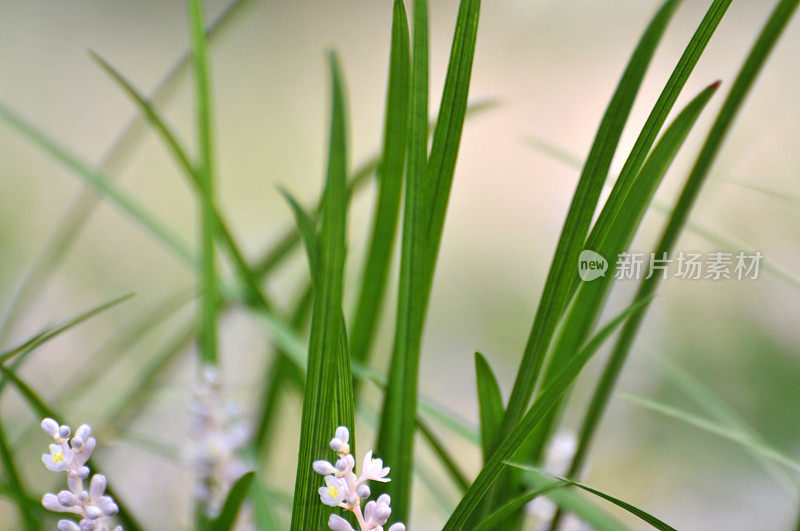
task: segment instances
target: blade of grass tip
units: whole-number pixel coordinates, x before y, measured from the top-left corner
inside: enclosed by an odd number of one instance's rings
[[[714,0],[687,46],[652,109],[624,164],[619,176],[587,240],[586,249],[595,249],[608,237],[614,223],[613,219],[620,212],[653,144],[691,73],[731,3],[731,0]]]
[[[410,113],[409,120],[405,193],[399,281],[394,342],[375,450],[388,463],[403,463],[402,467],[395,464],[391,485],[376,485],[376,493],[387,491],[391,494],[395,516],[402,521],[408,513],[407,501],[411,478],[411,455],[415,429],[414,418],[408,416],[415,413],[416,405],[408,403],[416,394],[416,366],[419,356],[422,321],[422,269],[422,254],[426,246],[420,229],[422,215],[421,190],[427,157],[428,116],[428,20],[426,0],[414,0],[413,7]]]
[[[49,330],[46,330],[38,334],[31,339],[16,347],[0,353],[0,363],[21,353],[33,350],[52,339],[87,320],[132,298],[136,294],[130,293],[111,300],[88,310],[80,314]]]
[[[327,444],[336,426],[343,425],[349,428],[354,437],[354,408],[352,398],[353,392],[342,309],[343,275],[345,248],[346,183],[347,167],[346,152],[345,105],[340,70],[336,56],[332,53],[330,57],[332,86],[331,128],[327,177],[323,199],[321,232],[319,238],[319,251],[313,272],[314,298],[308,356],[307,380],[303,402],[300,441],[292,514],[291,529],[318,529],[324,526],[323,507],[316,498],[318,476],[311,467],[313,460],[331,456],[332,452]]]
[[[781,0],[775,8],[750,51],[723,104],[702,147],[656,249],[657,257],[671,254],[678,237],[682,231],[696,198],[732,124],[753,83],[796,8],[800,0]],[[581,429],[577,451],[570,468],[569,476],[575,476],[580,470],[587,455],[597,426],[607,406],[609,399],[645,314],[641,312],[633,317],[623,328],[602,374]],[[643,281],[634,300],[650,300],[659,284],[660,275],[654,275]]]
[[[637,45],[605,111],[592,144],[571,202],[544,286],[534,320],[509,399],[502,423],[494,444],[495,449],[524,413],[532,396],[543,365],[545,354],[557,324],[572,295],[568,292],[575,269],[571,264],[577,264],[577,259],[587,233],[616,148],[647,69],[657,46],[679,2],[675,0],[666,0],[652,18]]]
[[[349,339],[352,359],[364,362],[368,360],[383,302],[397,227],[407,143],[410,79],[409,34],[407,17],[402,0],[394,0],[390,58],[383,146],[378,175],[379,186],[370,237],[362,268],[361,283]]]
[[[443,530],[451,531],[464,529],[471,516],[506,466],[506,461],[511,458],[525,441],[528,435],[555,405],[560,397],[572,383],[592,356],[620,325],[631,316],[642,309],[646,303],[642,301],[630,306],[595,334],[561,370],[558,374],[538,396],[530,408],[509,434],[492,454],[452,514]]]
[[[735,429],[731,429],[710,420],[652,400],[623,393],[619,396],[629,402],[641,407],[684,422],[702,430],[719,436],[744,447],[772,461],[796,472],[800,472],[800,462],[775,449],[754,440],[747,434]]]
[[[283,196],[289,205],[295,218],[296,224],[305,248],[310,272],[311,285],[314,286],[316,279],[316,272],[318,271],[320,250],[317,232],[317,224],[308,212],[299,203],[290,192],[283,188],[279,187],[279,191]]]
[[[502,420],[504,408],[500,388],[496,378],[488,362],[480,352],[475,352],[475,362],[480,424],[481,440],[484,462],[488,459],[491,452],[492,443]]]
[[[256,472],[250,471],[240,477],[233,485],[223,505],[219,515],[210,524],[209,529],[216,531],[228,531],[232,529],[241,508],[253,481]]]
[[[661,520],[649,513],[629,503],[587,485],[567,479],[527,465],[511,462],[507,462],[508,465],[514,467],[543,476],[557,480],[567,482],[571,485],[608,501],[641,519],[655,528],[664,531],[676,531],[675,529]]]
[[[65,215],[32,264],[8,307],[0,326],[0,346],[31,299],[34,297],[60,263],[98,203],[98,197],[89,187],[82,190],[69,206]],[[141,117],[137,115],[128,121],[102,157],[96,168],[99,174],[116,175],[129,159],[138,143],[143,139],[146,128]],[[187,69],[191,53],[185,52],[171,67],[152,90],[150,98],[155,104],[165,104],[174,94],[176,85]],[[206,31],[209,42],[217,39],[236,19],[244,11],[244,7],[256,3],[249,0],[234,0],[223,10],[209,26]]]
[[[397,337],[391,363],[390,377],[379,437],[379,450],[388,462],[403,463],[396,471],[388,488],[393,500],[393,509],[398,519],[407,521],[410,509],[415,414],[417,401],[417,383],[422,333],[455,167],[464,121],[473,62],[481,0],[462,0],[459,7],[449,62],[430,154],[426,161],[426,144],[421,122],[428,105],[428,64],[427,7],[423,1],[414,4],[414,35],[412,65],[412,88],[405,219],[401,263],[401,296],[405,299],[398,303]]]
[[[22,380],[11,370],[0,363],[0,375],[6,377],[11,384],[16,388],[19,394],[28,405],[33,412],[41,419],[47,417],[57,419],[63,421],[64,417],[60,416],[49,406],[44,401],[27,383]],[[113,498],[119,509],[116,516],[125,528],[131,531],[139,531],[143,529],[138,523],[124,502],[111,486],[109,481],[106,490],[107,494]],[[98,466],[94,463],[94,459],[89,459],[86,464],[94,474],[103,474]]]
[[[12,489],[11,494],[15,500],[19,513],[20,521],[26,530],[33,531],[41,529],[41,523],[38,521],[31,508],[25,501],[31,497],[28,493],[27,488],[17,468],[1,422],[0,423],[0,459],[2,462],[5,475],[9,482]]]
[[[215,186],[215,174],[213,154],[211,98],[202,5],[200,0],[187,0],[192,46],[193,67],[195,84],[195,114],[199,159],[196,170],[202,193],[207,200],[200,202],[201,296],[199,312],[200,332],[199,352],[201,361],[208,364],[216,365],[218,356],[217,333],[218,320],[217,303],[217,279],[215,249],[215,226],[212,209]]]
[[[527,492],[513,498],[494,511],[475,528],[474,531],[490,531],[496,528],[512,515],[526,506],[530,502],[539,497],[566,486],[571,485],[571,482],[556,482],[542,488]]]
[[[215,235],[227,252],[248,296],[248,302],[262,306],[266,310],[270,310],[271,304],[261,290],[254,272],[247,262],[228,225],[215,203],[214,198],[208,195],[208,191],[202,182],[202,171],[191,162],[188,152],[183,146],[176,134],[156,109],[122,74],[96,53],[90,50],[90,55],[111,78],[116,82],[137,106],[162,139],[184,175],[189,181],[190,188],[198,194],[203,208],[207,210],[215,226]]]

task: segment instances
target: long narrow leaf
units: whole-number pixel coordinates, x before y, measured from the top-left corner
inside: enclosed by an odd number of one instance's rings
[[[338,62],[335,55],[331,54],[332,99],[331,126],[328,171],[322,209],[322,224],[319,239],[319,254],[312,274],[314,290],[314,303],[308,357],[307,381],[304,395],[300,441],[291,526],[293,530],[306,529],[315,530],[324,526],[323,505],[317,501],[318,476],[310,466],[314,460],[330,456],[332,452],[327,444],[337,425],[348,426],[354,439],[354,416],[353,391],[342,308],[343,276],[345,248],[346,176],[346,143],[344,95]]]
[[[444,528],[449,531],[464,529],[471,516],[506,466],[506,461],[511,458],[524,442],[528,435],[542,419],[557,403],[562,394],[566,391],[592,356],[616,329],[627,319],[645,306],[643,301],[629,307],[600,330],[569,362],[540,394],[528,411],[502,443],[493,453],[452,514]]]
[[[670,255],[682,230],[694,203],[728,132],[752,85],[774,46],[797,7],[800,0],[781,0],[776,6],[749,53],[730,90],[699,154],[656,249],[657,256]],[[606,366],[593,396],[589,410],[582,425],[578,448],[570,469],[570,475],[574,475],[580,470],[588,452],[592,439],[640,326],[644,316],[643,312],[633,316],[623,328]],[[660,275],[654,275],[642,282],[635,300],[640,301],[651,298],[657,289],[660,279]]]
[[[477,396],[479,407],[479,411],[482,451],[483,449],[484,463],[490,455],[494,438],[502,420],[504,408],[499,385],[493,372],[488,362],[480,352],[475,352],[475,362],[477,386]]]

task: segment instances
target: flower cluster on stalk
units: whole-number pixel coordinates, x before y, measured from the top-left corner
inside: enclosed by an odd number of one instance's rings
[[[46,493],[42,500],[43,507],[51,511],[77,514],[81,519],[78,524],[68,519],[61,519],[56,526],[59,531],[108,531],[112,529],[111,517],[118,512],[118,507],[110,496],[105,495],[106,479],[102,474],[95,474],[90,477],[88,490],[84,489],[84,480],[89,479],[90,471],[86,464],[96,445],[96,439],[91,436],[91,427],[85,424],[80,426],[73,436],[70,426],[60,425],[54,419],[46,418],[41,423],[42,430],[54,439],[54,443],[49,446],[49,453],[43,454],[42,459],[48,469],[55,472],[66,472],[69,490],[62,490],[58,494]],[[116,526],[113,531],[122,531],[122,526]]]
[[[389,482],[389,467],[384,467],[381,459],[373,457],[372,450],[366,453],[362,462],[361,475],[355,474],[355,459],[350,452],[348,428],[341,426],[336,429],[334,438],[330,441],[330,447],[339,455],[335,465],[324,460],[315,461],[312,466],[314,471],[324,476],[326,486],[318,488],[322,503],[329,506],[342,508],[353,513],[361,531],[382,531],[391,514],[390,496],[384,493],[375,500],[366,502],[362,510],[362,502],[368,499],[371,493],[367,481]],[[328,523],[331,530],[338,531],[356,531],[347,520],[335,514],[331,514]],[[405,531],[405,524],[397,522],[391,525],[387,531]]]
[[[196,473],[195,496],[205,505],[207,514],[212,517],[218,514],[230,488],[237,479],[247,472],[248,468],[237,455],[247,441],[248,435],[237,407],[233,404],[225,401],[222,394],[221,378],[215,366],[207,365],[201,369],[194,391],[194,399],[190,408],[191,412],[190,435],[192,444],[193,464]]]

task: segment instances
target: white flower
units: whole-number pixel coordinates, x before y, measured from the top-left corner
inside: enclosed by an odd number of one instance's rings
[[[390,478],[386,477],[390,471],[390,467],[383,467],[383,462],[381,458],[372,458],[373,452],[370,450],[365,454],[362,466],[360,482],[362,481],[371,480],[383,482],[389,482]]]
[[[331,475],[325,477],[327,487],[321,487],[318,489],[322,502],[327,505],[334,507],[338,506],[343,500],[349,496],[349,491],[347,483],[343,480]]]
[[[226,403],[223,399],[219,373],[215,367],[207,365],[201,369],[194,391],[194,399],[190,407],[192,414],[190,428],[193,465],[196,473],[195,496],[205,503],[207,514],[213,517],[218,513],[233,483],[249,469],[236,454],[244,447],[248,439],[248,433],[238,418],[240,414],[234,405]]]
[[[50,511],[72,513],[83,517],[79,524],[65,519],[58,522],[57,527],[58,531],[110,531],[111,527],[108,518],[118,513],[118,507],[110,496],[104,495],[107,481],[103,475],[97,474],[91,477],[88,491],[83,488],[83,481],[90,476],[90,469],[85,465],[96,445],[96,441],[91,435],[91,428],[87,425],[81,425],[72,437],[70,426],[60,425],[54,420],[47,418],[42,421],[41,426],[44,432],[53,438],[55,443],[50,445],[48,454],[43,454],[42,461],[49,470],[57,472],[66,472],[69,490],[63,490],[56,494],[48,493],[43,496],[42,501],[43,506]],[[121,526],[117,526],[113,531],[122,531]]]
[[[390,497],[386,494],[379,496],[377,500],[367,502],[362,513],[361,502],[369,498],[371,493],[367,481],[388,482],[389,467],[384,467],[381,459],[373,457],[372,450],[366,453],[362,462],[361,477],[354,474],[355,459],[350,453],[348,428],[341,426],[336,429],[334,438],[330,442],[331,449],[338,453],[339,458],[334,465],[324,460],[313,461],[312,467],[315,472],[325,476],[326,486],[319,488],[320,499],[324,504],[334,507],[339,507],[353,512],[361,531],[382,531],[391,514]],[[348,521],[332,513],[327,524],[334,531],[355,531]],[[405,526],[401,523],[394,523],[388,531],[405,531]]]
[[[331,514],[329,519],[328,524],[331,530],[336,531],[355,531],[354,529],[347,520],[335,514]]]
[[[345,426],[340,426],[336,429],[334,438],[329,443],[332,450],[336,452],[344,454],[348,454],[350,450],[348,443],[349,441],[349,431]]]
[[[312,467],[315,472],[323,476],[332,474],[336,474],[338,471],[330,462],[323,460],[319,460],[313,462]]]

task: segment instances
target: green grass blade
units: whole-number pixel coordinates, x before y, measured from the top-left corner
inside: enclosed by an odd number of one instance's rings
[[[408,514],[408,502],[412,477],[412,459],[415,424],[417,371],[420,352],[424,302],[423,262],[426,245],[421,228],[423,216],[422,188],[427,158],[429,61],[427,0],[414,0],[413,7],[410,113],[409,122],[405,198],[394,344],[375,451],[388,463],[404,463],[408,466],[394,465],[392,481],[389,485],[376,485],[376,492],[388,491],[392,497],[394,514],[401,522]]]
[[[328,445],[336,426],[343,425],[350,429],[351,437],[355,438],[354,419],[353,390],[342,307],[343,275],[345,252],[345,216],[347,208],[345,104],[341,76],[337,58],[331,53],[332,101],[330,145],[327,177],[323,202],[321,231],[319,238],[319,253],[313,273],[314,299],[308,357],[307,381],[304,395],[300,441],[291,526],[292,530],[321,528],[324,524],[323,505],[319,502],[317,492],[319,477],[311,467],[312,461],[333,455]]]
[[[31,339],[12,349],[0,353],[0,362],[3,362],[19,354],[33,350],[52,339],[91,318],[132,298],[135,294],[131,293],[113,299],[98,306],[92,308],[78,315],[51,329],[43,331],[35,336]]]
[[[140,226],[149,232],[169,250],[174,253],[185,263],[194,267],[197,263],[194,253],[184,240],[152,213],[117,186],[107,177],[80,160],[0,102],[0,119],[24,136],[91,186],[100,194],[108,199],[129,216]]]
[[[60,263],[75,240],[98,203],[98,197],[88,188],[81,191],[77,198],[73,201],[57,226],[58,227],[42,248],[16,292],[0,325],[0,345],[17,319]],[[135,116],[127,122],[103,156],[96,169],[99,174],[114,175],[123,167],[136,147],[144,137],[146,128],[140,116]],[[152,90],[150,99],[156,104],[164,104],[174,95],[176,86],[186,71],[190,60],[190,52],[185,52],[173,65]],[[244,8],[255,3],[251,0],[233,0],[206,29],[206,34],[209,41],[215,40],[244,12]]]
[[[780,0],[750,51],[730,90],[715,120],[664,231],[656,250],[657,256],[670,255],[687,220],[692,207],[732,123],[769,54],[798,5],[799,0]],[[592,439],[629,352],[644,316],[643,312],[636,315],[624,326],[606,365],[591,402],[592,413],[587,413],[586,421],[582,427],[577,451],[570,469],[570,476],[579,472],[588,452]],[[660,275],[654,275],[642,282],[635,299],[640,301],[651,298],[658,287]]]
[[[620,397],[634,404],[669,417],[677,419],[702,430],[722,437],[782,466],[786,467],[796,472],[800,472],[800,462],[775,449],[754,440],[749,435],[738,430],[731,429],[710,420],[652,400],[623,393]]]
[[[643,165],[637,178],[629,190],[623,207],[612,216],[612,225],[606,239],[594,250],[614,263],[613,258],[628,248],[653,197],[667,170],[702,111],[719,86],[719,82],[714,82],[688,103],[666,130]],[[606,295],[615,277],[609,271],[604,277],[581,284],[574,303],[566,318],[562,332],[556,344],[543,381],[547,383],[553,372],[560,369],[589,333],[601,310]],[[540,451],[556,417],[552,415],[541,424],[538,437],[539,443],[537,450]]]
[[[193,66],[195,86],[195,99],[196,133],[198,145],[199,161],[196,168],[197,178],[205,200],[200,201],[200,239],[201,275],[199,317],[200,328],[199,349],[200,359],[205,363],[216,364],[218,356],[218,312],[217,299],[218,295],[215,244],[215,224],[213,208],[213,201],[215,186],[215,175],[213,155],[211,100],[202,5],[200,0],[187,0],[192,47]]]
[[[510,432],[527,407],[539,378],[546,352],[557,324],[571,296],[568,290],[573,281],[579,254],[583,246],[605,180],[624,127],[648,66],[651,61],[656,48],[678,4],[677,0],[666,0],[655,14],[639,41],[617,86],[602,119],[585,163],[564,224],[544,286],[531,330],[498,435],[495,446]]]
[[[477,396],[479,408],[481,443],[485,463],[490,455],[494,438],[502,420],[504,410],[501,392],[499,385],[489,363],[480,352],[475,352],[475,362],[477,386]]]
[[[496,528],[508,518],[536,498],[556,490],[572,484],[571,482],[556,482],[545,487],[521,494],[511,499],[494,511],[475,528],[474,531],[490,531]]]
[[[455,484],[460,490],[462,494],[466,491],[469,486],[469,481],[465,475],[460,469],[454,457],[448,452],[446,448],[419,416],[417,417],[417,428],[425,441],[427,442],[436,457],[437,457],[447,473]]]
[[[496,449],[453,512],[444,529],[450,531],[464,529],[473,513],[507,465],[506,461],[511,458],[525,441],[528,435],[554,406],[579,374],[583,367],[604,342],[624,321],[644,307],[645,302],[640,302],[629,307],[600,330],[586,344],[561,370],[551,382],[538,396],[531,407],[510,433]]]
[[[316,276],[319,266],[319,258],[320,250],[316,224],[311,216],[287,190],[280,188],[278,189],[289,205],[294,216],[296,224],[305,248],[308,261],[312,286],[316,284]]]
[[[0,460],[3,465],[4,474],[8,481],[11,488],[11,496],[15,500],[20,516],[20,521],[26,530],[33,531],[41,529],[41,524],[36,517],[27,501],[31,497],[15,464],[13,455],[8,443],[2,423],[0,421]]]
[[[271,305],[259,286],[257,276],[244,257],[243,253],[232,234],[228,224],[217,208],[213,197],[209,195],[210,190],[203,183],[202,165],[199,169],[192,163],[187,151],[175,133],[162,117],[158,111],[122,74],[96,53],[90,51],[91,55],[101,67],[123,90],[134,102],[162,140],[180,168],[189,181],[190,187],[198,194],[201,205],[215,226],[214,234],[225,248],[247,294],[248,301],[258,304],[269,311]]]
[[[392,496],[395,518],[407,521],[410,509],[414,433],[420,348],[425,317],[465,115],[477,30],[480,0],[462,0],[459,9],[448,68],[429,159],[427,153],[428,60],[427,7],[425,0],[414,3],[413,43],[408,161],[397,324],[389,381],[378,441],[378,450],[387,462],[407,464],[395,469],[391,484],[385,486]]]
[[[350,346],[352,359],[364,362],[368,360],[370,349],[374,339],[388,278],[390,262],[397,226],[407,144],[410,79],[409,34],[407,17],[402,0],[394,0],[389,73],[383,146],[378,177],[379,186],[371,233],[362,269],[360,288],[350,334]]]
[[[688,218],[685,225],[686,230],[704,239],[722,249],[743,251],[755,254],[756,250],[751,246],[718,228],[696,219]],[[540,137],[531,136],[524,139],[527,144],[561,162],[570,166],[580,168],[582,164],[580,157]],[[761,269],[779,280],[787,283],[795,289],[800,289],[800,277],[794,274],[786,267],[765,256],[761,260]],[[653,210],[669,216],[672,212],[673,208],[655,198],[652,203]],[[785,195],[782,198],[789,202],[790,198]]]
[[[260,412],[257,418],[256,428],[251,440],[251,445],[259,456],[268,454],[265,445],[265,441],[270,432],[278,411],[278,406],[285,384],[292,383],[302,393],[305,386],[305,377],[301,368],[292,361],[286,353],[279,349],[269,366],[266,375],[261,381],[265,382],[263,395],[259,402]],[[313,292],[310,284],[304,288],[293,309],[290,321],[293,328],[299,333],[307,322],[311,309],[313,298]]]
[[[627,196],[635,181],[656,138],[690,75],[727,10],[732,0],[714,0],[684,51],[676,66],[653,107],[640,133],[600,214],[587,240],[586,249],[597,249],[613,231],[614,219],[626,202]]]
[[[444,224],[465,117],[476,41],[481,0],[462,0],[459,9],[448,68],[438,115],[426,168],[423,189],[424,203],[428,214],[427,225],[424,229],[428,242],[429,268],[434,269]]]
[[[509,462],[508,465],[530,472],[554,479],[567,482],[571,485],[604,499],[632,514],[649,524],[653,527],[662,531],[676,531],[675,529],[656,517],[637,507],[620,499],[581,483],[569,480],[549,473],[534,467],[517,463]]]
[[[232,529],[241,508],[246,498],[254,478],[256,472],[250,471],[240,477],[233,485],[222,507],[220,514],[210,524],[209,529],[216,531],[228,531]]]

